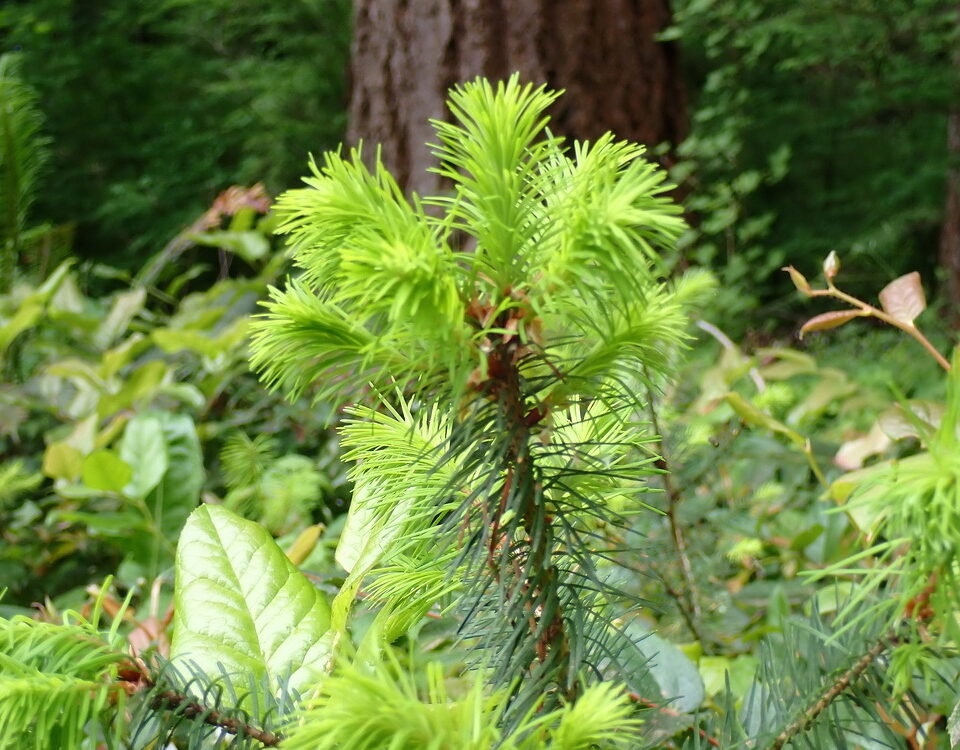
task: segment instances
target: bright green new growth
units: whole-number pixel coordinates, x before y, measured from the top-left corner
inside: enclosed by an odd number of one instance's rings
[[[845,629],[861,627],[864,621],[881,620],[888,628],[928,628],[924,640],[931,646],[930,621],[938,625],[937,645],[953,645],[960,634],[955,614],[960,606],[960,572],[957,562],[957,550],[960,546],[960,373],[960,347],[954,352],[952,366],[948,376],[946,408],[936,428],[918,419],[908,407],[901,409],[917,430],[927,450],[902,459],[892,459],[862,470],[864,480],[841,509],[870,521],[864,531],[875,544],[817,574],[814,580],[833,574],[860,576],[857,587],[840,619]],[[911,664],[896,677],[897,685],[909,684]],[[869,567],[857,565],[863,558],[876,557]]]
[[[302,189],[282,195],[277,206],[302,274],[273,296],[253,330],[253,364],[272,388],[355,405],[342,436],[355,467],[356,495],[338,557],[351,574],[333,606],[332,630],[343,634],[353,595],[368,575],[375,598],[385,604],[380,631],[394,637],[441,598],[459,609],[462,637],[473,644],[493,683],[509,691],[506,724],[513,727],[535,706],[575,700],[586,680],[617,675],[620,651],[631,647],[614,624],[624,594],[610,587],[598,566],[612,565],[629,532],[628,516],[644,507],[637,498],[653,468],[639,421],[648,379],[665,374],[684,335],[686,303],[709,285],[705,277],[690,277],[673,286],[658,281],[659,253],[670,250],[684,226],[662,171],[642,158],[643,147],[606,137],[568,149],[548,132],[546,110],[559,95],[512,79],[494,86],[481,79],[453,90],[449,100],[455,123],[436,122],[438,171],[453,187],[450,195],[406,198],[378,158],[367,168],[359,151],[326,154]]]
[[[329,677],[282,745],[290,750],[380,750],[388,747],[397,750],[537,750],[548,746],[554,750],[581,750],[626,748],[630,732],[637,729],[641,723],[631,716],[633,710],[626,695],[611,683],[589,687],[575,705],[564,705],[551,712],[525,715],[513,731],[505,734],[499,727],[508,701],[505,690],[488,695],[478,681],[462,696],[449,696],[440,664],[432,663],[426,668],[425,685],[418,685],[408,668],[392,660],[367,667],[346,666]]]
[[[653,281],[657,249],[669,248],[684,227],[679,208],[666,197],[665,173],[640,158],[644,148],[604,137],[594,144],[577,144],[571,156],[547,133],[545,111],[558,94],[521,86],[515,78],[496,89],[482,81],[452,91],[451,107],[461,124],[437,123],[439,170],[456,187],[453,196],[406,199],[377,156],[372,171],[363,165],[359,148],[347,156],[328,152],[303,189],[288,192],[279,199],[280,231],[289,234],[302,276],[273,293],[268,315],[255,327],[253,362],[268,383],[295,395],[310,387],[317,397],[346,401],[370,384],[385,390],[415,383],[418,389],[459,398],[472,369],[485,367],[484,340],[500,331],[498,316],[511,310],[522,342],[570,362],[564,375],[580,368],[601,379],[642,352],[655,355],[657,344],[680,339],[683,321],[674,292]],[[526,329],[537,318],[544,331]],[[445,209],[438,218],[424,205]]]
[[[112,721],[123,714],[126,696],[123,688],[116,680],[118,669],[128,659],[122,651],[110,647],[95,625],[76,616],[60,625],[35,621],[24,617],[0,620],[0,748],[18,748],[31,747],[40,750],[80,747],[89,725],[96,726],[116,744],[119,735],[120,723],[110,729]],[[107,639],[113,641],[114,632]]]

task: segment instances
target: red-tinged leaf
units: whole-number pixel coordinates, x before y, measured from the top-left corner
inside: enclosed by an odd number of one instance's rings
[[[781,269],[789,274],[793,283],[798,290],[806,295],[810,295],[812,291],[811,286],[803,275],[792,266],[788,266]]]
[[[838,327],[858,317],[862,317],[865,314],[859,310],[852,309],[850,310],[843,310],[826,312],[816,316],[807,321],[801,328],[799,334],[801,339],[807,332],[827,330]]]
[[[824,275],[827,280],[832,280],[840,270],[840,261],[839,257],[835,251],[831,251],[828,255],[823,264],[823,269]]]
[[[911,272],[892,281],[880,292],[879,297],[883,308],[890,316],[903,323],[912,324],[914,320],[927,306],[919,272]]]

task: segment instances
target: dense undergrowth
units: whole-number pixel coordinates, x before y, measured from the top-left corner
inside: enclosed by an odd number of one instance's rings
[[[40,270],[21,267],[0,302],[0,586],[0,747],[262,747],[314,748],[913,747],[956,741],[956,544],[960,542],[960,383],[946,336],[927,341],[924,293],[915,275],[896,278],[873,306],[845,294],[835,255],[826,259],[822,284],[790,273],[798,289],[838,306],[806,323],[802,342],[785,337],[746,350],[711,322],[710,283],[704,276],[664,279],[684,223],[664,194],[664,176],[633,146],[608,138],[566,152],[543,132],[542,111],[554,94],[512,83],[495,88],[478,81],[452,94],[460,125],[440,125],[436,155],[457,193],[408,203],[381,166],[369,172],[355,154],[327,153],[301,189],[284,195],[270,214],[261,188],[232,189],[134,275],[70,260]],[[264,388],[248,368],[252,348],[254,367],[283,397]],[[108,295],[88,296],[89,284],[112,286]]]

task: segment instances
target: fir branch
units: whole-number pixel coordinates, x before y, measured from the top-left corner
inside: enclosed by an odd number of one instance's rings
[[[647,411],[656,437],[653,446],[658,456],[656,466],[663,471],[662,480],[668,503],[666,511],[673,541],[686,591],[678,592],[668,584],[667,589],[676,602],[681,615],[695,639],[702,644],[706,642],[698,624],[701,613],[699,605],[699,595],[682,528],[678,521],[677,513],[682,496],[672,478],[667,461],[663,435],[654,403],[652,388],[649,383],[649,370],[644,365],[644,375],[648,382],[646,387],[647,399]]]
[[[882,653],[897,641],[896,634],[890,633],[879,639],[849,668],[843,672],[820,693],[815,701],[808,705],[798,717],[777,735],[769,747],[769,750],[781,750],[792,738],[808,729],[831,704],[853,686]]]
[[[204,706],[183,693],[170,689],[165,689],[153,695],[150,701],[151,707],[156,710],[170,710],[187,719],[198,720],[232,735],[246,736],[256,740],[268,747],[279,746],[282,736],[242,721],[226,713]]]
[[[665,173],[640,157],[644,149],[606,136],[568,151],[545,129],[548,107],[558,94],[521,85],[515,76],[494,87],[482,79],[453,90],[450,107],[459,123],[436,123],[438,171],[454,183],[455,196],[423,198],[422,204],[444,209],[427,214],[416,197],[409,204],[379,163],[369,172],[354,152],[348,159],[328,153],[305,189],[281,197],[281,211],[304,276],[278,292],[253,328],[253,364],[267,383],[293,394],[316,388],[315,394],[349,404],[359,395],[347,383],[369,384],[376,410],[353,414],[377,427],[365,430],[358,420],[344,428],[356,468],[357,496],[350,513],[365,559],[350,566],[351,587],[340,591],[345,604],[375,563],[408,558],[417,570],[427,548],[461,584],[462,637],[474,639],[492,682],[508,692],[505,723],[515,728],[531,710],[585,696],[580,680],[617,671],[622,651],[634,645],[613,620],[629,594],[614,589],[598,566],[614,561],[614,538],[629,531],[628,515],[644,507],[635,497],[654,470],[637,436],[641,365],[664,373],[685,336],[687,300],[706,287],[701,276],[674,285],[657,282],[658,251],[671,248],[685,225],[666,195]],[[414,427],[431,403],[450,432]],[[431,565],[417,609],[440,590]],[[448,240],[454,232],[468,236],[469,252],[455,250]],[[396,414],[392,394],[414,414]],[[373,416],[380,410],[395,412],[388,421]],[[405,428],[391,437],[387,422]],[[348,608],[339,607],[338,631]],[[388,578],[383,590],[400,591]]]
[[[136,713],[141,719],[132,722],[140,727],[133,732],[135,738],[144,727],[149,727],[152,736],[158,740],[171,733],[182,720],[189,720],[196,727],[202,726],[241,738],[249,738],[266,747],[279,746],[284,736],[265,728],[263,715],[252,715],[240,708],[223,708],[219,703],[223,687],[236,699],[236,693],[225,674],[225,684],[207,684],[207,680],[197,673],[190,682],[185,682],[182,674],[169,663],[164,663],[158,672],[138,657],[127,662],[117,675],[117,683],[128,697],[138,699],[139,708]],[[292,704],[280,710],[283,715],[292,710]],[[207,701],[210,695],[216,695],[213,706]]]
[[[631,692],[628,694],[631,701],[642,707],[651,709],[670,717],[677,717],[684,716],[680,712],[646,698],[635,692]],[[713,747],[721,747],[720,741],[708,733],[702,727],[697,727],[697,732],[701,738]]]
[[[0,208],[0,292],[6,292],[11,287],[22,243],[27,213],[36,196],[37,182],[48,154],[48,140],[40,134],[43,117],[37,106],[37,94],[18,77],[18,57],[12,53],[0,54]]]

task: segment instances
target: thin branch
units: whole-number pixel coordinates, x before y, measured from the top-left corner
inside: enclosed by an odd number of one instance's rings
[[[198,719],[231,735],[243,735],[254,739],[269,747],[278,746],[283,738],[279,735],[203,705],[185,694],[171,689],[166,689],[154,694],[150,699],[150,705],[155,710],[167,710],[178,711],[180,715],[188,719]],[[119,680],[128,694],[150,691],[157,686],[149,674],[149,669],[142,659],[137,657],[124,668],[120,670]]]
[[[654,404],[651,389],[647,384],[647,408],[652,427],[656,435],[654,447],[659,457],[656,464],[664,472],[662,479],[668,502],[666,513],[686,590],[686,596],[677,596],[675,592],[671,594],[677,601],[681,614],[696,640],[704,642],[701,632],[696,622],[702,615],[699,605],[699,595],[682,528],[678,520],[677,511],[683,496],[674,483],[666,459],[662,433]],[[644,373],[649,382],[648,372],[644,367]],[[668,592],[672,588],[668,585]]]
[[[172,690],[165,690],[154,697],[151,704],[154,709],[163,710],[176,710],[183,716],[190,719],[199,718],[205,723],[218,728],[227,733],[234,735],[242,735],[250,737],[269,747],[278,746],[282,739],[279,735],[246,723],[215,710],[210,709],[191,699],[185,695]]]
[[[822,296],[829,296],[845,302],[863,311],[867,316],[871,316],[903,331],[920,343],[945,371],[950,372],[952,367],[945,357],[939,352],[919,329],[911,322],[904,322],[869,304],[840,290],[828,280],[829,288],[810,290],[808,294],[813,297]]]
[[[879,640],[851,667],[834,680],[812,705],[803,711],[801,715],[778,735],[770,746],[768,750],[781,750],[794,737],[808,728],[826,708],[856,682],[870,666],[889,646],[896,639],[895,635],[889,634]]]
[[[663,581],[667,593],[676,602],[678,610],[688,629],[691,633],[694,639],[706,647],[707,641],[698,624],[691,607],[684,593],[671,585],[665,575],[654,565],[654,569]]]
[[[641,706],[655,710],[665,715],[672,717],[678,717],[683,715],[679,712],[649,700],[634,692],[628,694],[631,700]],[[706,731],[699,727],[696,727],[700,737],[714,747],[721,747],[720,742],[716,738],[709,735]]]

